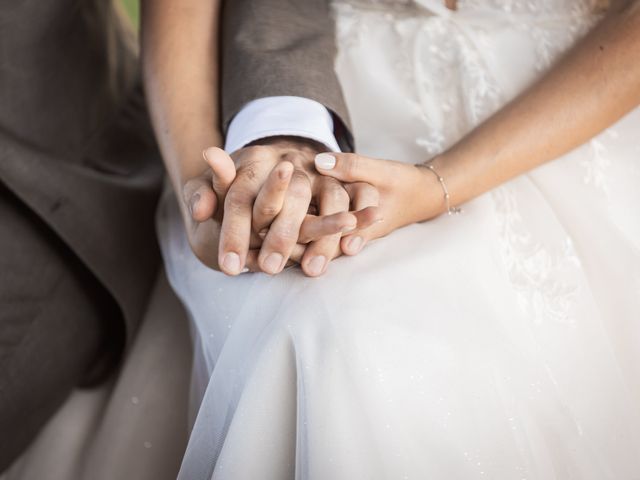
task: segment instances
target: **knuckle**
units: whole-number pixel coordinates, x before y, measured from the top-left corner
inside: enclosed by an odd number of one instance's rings
[[[289,192],[290,196],[296,199],[301,200],[310,200],[312,195],[311,191],[311,187],[309,179],[305,173],[298,170],[296,170],[293,175],[289,188]]]
[[[273,155],[273,150],[270,146],[264,145],[253,145],[247,148],[247,154],[251,161],[255,161],[265,157]]]
[[[256,169],[254,165],[252,165],[244,171],[244,176],[246,176],[246,178],[252,182],[256,180],[257,176],[257,174]]]
[[[328,258],[333,258],[335,252],[339,249],[340,237],[341,236],[333,235],[323,238],[322,240],[316,241],[313,245],[313,252],[315,254],[322,255]],[[312,247],[309,247],[310,250]]]
[[[224,224],[221,230],[221,238],[220,242],[223,246],[225,250],[235,250],[243,245],[245,243],[242,241],[243,237],[244,227],[237,222],[229,222]]]
[[[276,241],[282,241],[286,245],[290,245],[291,243],[295,243],[298,238],[299,234],[299,230],[292,222],[287,222],[276,227],[272,229],[273,231],[273,239]]]
[[[238,176],[243,177],[252,182],[257,178],[257,160],[251,159],[244,164],[238,171]]]
[[[376,188],[368,184],[365,184],[365,188],[367,195],[376,200],[378,200],[380,196],[379,190]]]
[[[349,198],[348,194],[341,184],[336,181],[332,181],[325,184],[323,195],[325,201],[330,201],[334,203],[341,203],[348,202]]]
[[[225,199],[225,207],[231,208],[240,205],[244,203],[246,199],[246,194],[238,189],[229,190]]]
[[[236,213],[245,210],[252,200],[251,195],[244,190],[240,189],[231,189],[227,194],[225,201],[225,209],[231,212]]]
[[[377,189],[372,186],[364,183],[357,186],[356,192],[362,199],[371,201],[376,203],[379,199],[379,193]]]
[[[266,205],[261,205],[256,208],[255,214],[259,216],[266,217],[272,217],[276,216],[279,212],[279,208],[277,206],[270,204],[264,204]]]
[[[346,153],[341,156],[342,162],[342,168],[344,172],[347,176],[352,177],[356,176],[359,169],[360,159],[359,154],[350,153]]]
[[[269,247],[274,250],[280,252],[285,252],[289,249],[296,239],[285,233],[277,232],[270,238],[269,243]]]
[[[289,161],[293,163],[300,158],[300,153],[294,150],[285,150],[287,151],[282,152],[281,157],[284,160]]]
[[[184,197],[186,198],[190,197],[202,186],[202,182],[198,179],[188,179],[182,187],[182,192]]]
[[[297,166],[300,166],[304,164],[307,158],[307,156],[302,152],[298,150],[288,150],[282,154],[282,159],[291,163]]]

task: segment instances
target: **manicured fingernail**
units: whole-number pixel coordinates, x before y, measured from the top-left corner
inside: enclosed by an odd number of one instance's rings
[[[191,196],[189,204],[189,208],[191,216],[193,216],[194,211],[201,197],[200,193],[196,193]]]
[[[270,254],[265,258],[263,266],[266,273],[275,274],[281,270],[284,258],[280,253],[275,252]]]
[[[258,236],[262,239],[264,239],[266,236],[269,230],[268,228],[265,228],[258,232]]]
[[[359,236],[355,236],[349,240],[348,245],[349,249],[351,253],[358,253],[362,247],[363,243],[363,238]]]
[[[315,164],[318,169],[330,170],[334,168],[336,164],[336,157],[329,153],[320,153],[315,156]]]
[[[222,265],[227,272],[231,274],[235,274],[240,273],[240,258],[238,254],[234,252],[231,252],[224,255]]]
[[[251,270],[247,267],[246,267],[242,269],[241,273],[246,273],[250,271]]]
[[[321,274],[325,268],[326,260],[325,256],[315,256],[308,262],[307,267],[308,273],[313,276],[317,276]]]

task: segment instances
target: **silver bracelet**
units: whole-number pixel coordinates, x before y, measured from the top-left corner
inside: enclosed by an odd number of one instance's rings
[[[456,215],[462,213],[462,209],[456,206],[452,206],[450,202],[450,195],[446,185],[443,177],[439,175],[433,166],[428,162],[420,164],[425,167],[432,172],[437,178],[440,184],[444,194],[445,203],[447,210],[448,215]]]

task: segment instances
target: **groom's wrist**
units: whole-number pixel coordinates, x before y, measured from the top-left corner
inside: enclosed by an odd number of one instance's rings
[[[327,108],[322,104],[307,98],[291,96],[277,96],[260,98],[247,103],[232,120],[227,131],[225,149],[229,152],[234,152],[256,141],[263,139],[282,136],[304,138],[312,140],[325,146],[325,150],[340,151],[334,129],[340,125],[334,124],[334,118]]]
[[[266,146],[272,146],[284,149],[288,149],[300,151],[302,153],[308,153],[314,156],[319,153],[323,152],[330,151],[324,144],[312,139],[298,136],[278,135],[257,139],[248,144],[247,147],[259,145]]]

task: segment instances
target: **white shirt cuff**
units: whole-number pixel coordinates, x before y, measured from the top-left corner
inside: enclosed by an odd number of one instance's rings
[[[258,139],[276,136],[294,136],[307,138],[322,143],[331,151],[340,152],[333,130],[333,118],[325,106],[315,101],[303,97],[287,96],[276,96],[256,99],[246,104],[242,109],[232,120],[229,126],[225,143],[225,151],[232,153]]]

